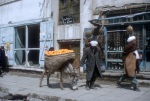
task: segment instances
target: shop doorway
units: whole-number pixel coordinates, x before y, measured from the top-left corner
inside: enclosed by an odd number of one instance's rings
[[[143,71],[150,71],[150,28],[149,24],[146,24],[142,25],[133,25],[134,30],[134,34],[132,34],[136,36],[137,45],[137,49],[139,53],[141,60],[142,61],[139,61],[140,70]]]
[[[145,71],[150,71],[150,25],[146,25],[145,30],[146,28],[146,36],[145,34],[146,38],[145,37],[146,41],[145,39],[144,49],[144,57],[146,69]]]
[[[75,62],[73,64],[74,67],[79,67],[80,59],[80,41],[76,41],[78,42],[59,42],[59,48],[62,49],[69,49],[74,50],[76,58],[75,56]]]
[[[14,63],[15,65],[32,66],[38,66],[39,64],[39,54],[40,50],[39,50],[40,45],[39,41],[40,37],[40,25],[36,24],[37,25],[29,25],[17,27],[15,29],[15,40],[14,55],[15,59]]]

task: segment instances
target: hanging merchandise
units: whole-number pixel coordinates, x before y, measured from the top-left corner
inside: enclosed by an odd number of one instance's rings
[[[132,34],[133,30],[133,28],[130,24],[127,28],[127,34]]]

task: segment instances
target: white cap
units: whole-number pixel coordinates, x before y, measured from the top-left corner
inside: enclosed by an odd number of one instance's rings
[[[127,41],[128,42],[130,42],[136,39],[136,37],[134,36],[132,36],[128,38]]]
[[[90,42],[91,46],[97,46],[98,42],[96,41],[92,41]]]

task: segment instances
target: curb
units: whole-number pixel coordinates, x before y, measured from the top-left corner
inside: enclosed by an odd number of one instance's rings
[[[102,74],[104,78],[104,80],[118,80],[120,76],[124,75],[123,74],[123,71],[111,71],[109,70],[102,73]],[[26,67],[10,67],[10,71],[15,71],[29,73],[34,73],[41,74],[43,71],[43,69],[36,68]],[[138,74],[136,74],[137,79],[139,82],[139,84],[146,85],[144,84],[149,85],[150,85],[150,72],[141,72]],[[80,73],[80,77],[83,81],[86,77],[86,73],[82,72],[84,73]],[[57,73],[58,72],[54,73],[53,77],[58,78],[59,78],[59,74]]]

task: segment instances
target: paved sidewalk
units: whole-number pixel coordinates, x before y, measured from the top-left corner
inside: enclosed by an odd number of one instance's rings
[[[45,69],[33,68],[28,67],[20,66],[13,67],[15,66],[11,67],[10,66],[10,70],[16,70],[14,71],[18,70],[22,71],[35,72],[39,73],[43,71]],[[119,77],[123,74],[123,70],[107,70],[103,73],[101,74],[105,77]],[[150,72],[148,72],[140,71],[140,72],[136,74],[136,77],[141,79],[150,80]]]
[[[5,77],[0,77],[0,87],[7,90],[9,93],[16,94],[26,95],[33,94],[42,96],[57,97],[57,100],[55,98],[55,101],[76,101],[150,101],[150,87],[140,87],[140,91],[134,91],[130,89],[124,88],[119,88],[114,84],[101,84],[99,83],[101,82],[97,82],[96,83],[97,86],[96,89],[87,91],[86,89],[85,91],[85,80],[79,80],[78,86],[79,84],[79,89],[74,91],[70,89],[69,82],[70,81],[65,80],[64,83],[65,83],[64,90],[61,90],[59,87],[59,80],[55,78],[51,78],[50,80],[52,87],[53,88],[48,88],[46,85],[46,78],[44,78],[43,83],[43,87],[39,87],[39,78],[29,77],[13,75],[9,73],[5,75],[3,76]],[[42,101],[42,100],[34,98],[30,99],[28,100],[30,101]],[[0,96],[2,96],[2,93],[0,93]],[[98,87],[98,83],[101,85],[99,86]],[[43,100],[46,101],[48,100]],[[52,99],[51,101],[53,101]]]

